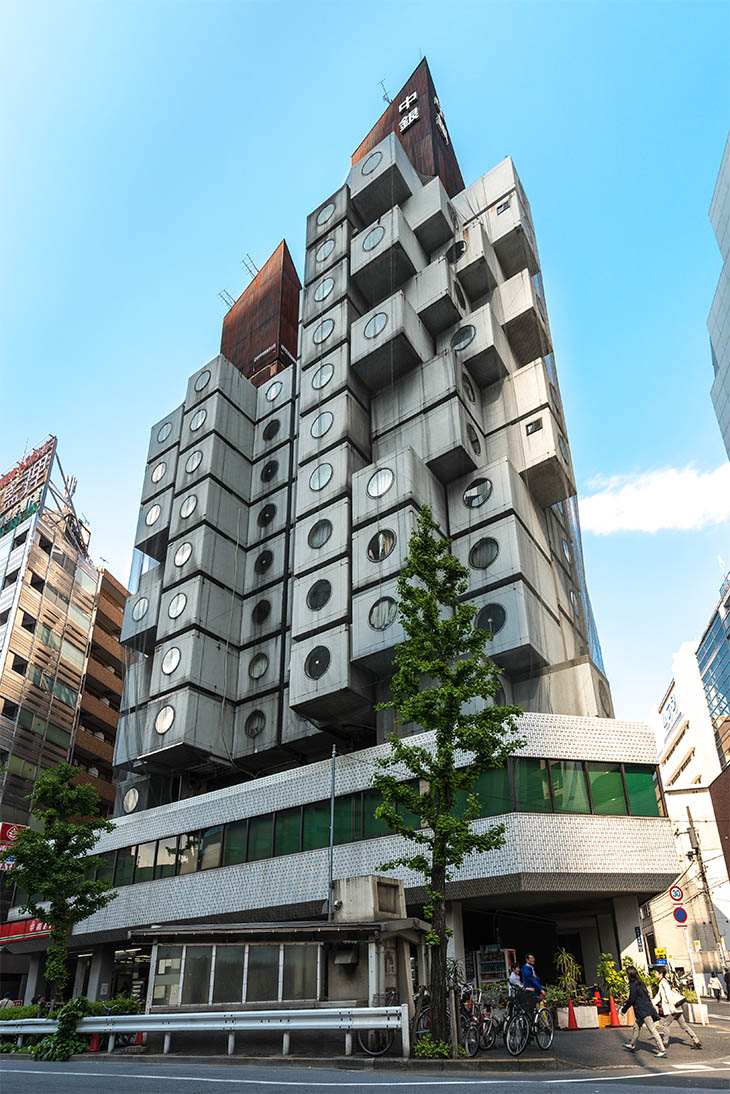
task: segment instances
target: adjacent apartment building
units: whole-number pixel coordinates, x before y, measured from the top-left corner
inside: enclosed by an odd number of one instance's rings
[[[348,176],[307,216],[303,284],[283,242],[225,318],[220,354],[190,375],[181,403],[158,418],[151,430],[135,544],[135,576],[121,637],[130,658],[115,749],[116,828],[98,844],[119,896],[74,931],[78,985],[99,996],[127,984],[152,1007],[375,996],[393,985],[406,997],[410,978],[382,941],[372,940],[372,974],[357,991],[340,966],[357,966],[357,925],[323,952],[328,885],[330,794],[335,790],[333,880],[373,874],[403,846],[377,819],[370,778],[390,731],[420,734],[418,726],[399,727],[375,705],[389,695],[394,650],[403,637],[395,588],[419,509],[427,502],[466,568],[479,625],[494,635],[490,653],[503,672],[500,700],[520,704],[525,744],[504,770],[489,773],[479,785],[484,825],[503,820],[508,838],[502,851],[470,857],[448,889],[455,952],[483,982],[497,977],[510,949],[534,951],[547,971],[558,943],[575,953],[591,981],[602,950],[645,958],[638,905],[669,884],[679,871],[648,725],[615,720],[584,574],[573,467],[530,206],[511,158],[466,187],[427,63],[423,61],[352,156]],[[408,914],[420,916],[424,893],[419,878],[402,870]]]
[[[730,136],[726,144],[710,208],[710,218],[723,259],[723,265],[708,320],[708,324],[714,373],[711,395],[725,447],[730,458],[730,271],[728,267],[730,260]]]
[[[668,816],[672,819],[681,872],[675,881],[682,895],[679,902],[668,893],[661,894],[641,910],[650,951],[666,951],[671,964],[687,968],[691,958],[706,990],[711,971],[727,967],[730,942],[730,908],[728,803],[730,799],[730,574],[722,584],[719,602],[699,643],[685,642],[673,659],[673,678],[653,718]],[[677,924],[673,911],[678,902],[687,912],[686,928]]]
[[[95,568],[88,554],[89,532],[77,516],[72,502],[73,483],[64,476],[58,461],[56,438],[51,435],[0,477],[0,818],[3,847],[10,847],[17,827],[29,823],[29,797],[38,773],[66,759],[81,770],[80,779],[99,790],[104,815],[112,815],[114,799],[113,753],[123,685],[123,657],[119,639],[127,591],[107,570]],[[2,984],[14,988],[19,974],[12,958],[4,957]],[[0,884],[3,921],[11,899],[7,886]]]

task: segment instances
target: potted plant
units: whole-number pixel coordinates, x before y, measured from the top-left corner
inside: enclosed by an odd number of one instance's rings
[[[632,1011],[626,1014],[621,1013],[620,1007],[626,1000],[628,996],[628,980],[625,968],[617,969],[614,956],[610,953],[601,953],[600,959],[597,966],[597,976],[604,986],[606,994],[615,1001],[619,1021],[621,1025],[633,1025]]]
[[[568,1001],[572,999],[576,1021],[578,1028],[598,1028],[598,1013],[596,1005],[590,1000],[589,993],[578,990],[578,983],[581,977],[582,969],[573,955],[568,952],[563,946],[555,954],[554,963],[558,973],[557,986],[566,998],[565,1006],[558,1006],[557,1012],[558,1024],[562,1028],[567,1028],[569,1019]]]

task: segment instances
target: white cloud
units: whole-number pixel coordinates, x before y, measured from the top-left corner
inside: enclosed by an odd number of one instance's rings
[[[711,472],[701,472],[690,466],[681,469],[669,468],[631,475],[595,480],[590,485],[598,488],[592,493],[583,496],[580,502],[580,516],[583,529],[601,536],[623,531],[656,532],[667,530],[693,530],[730,520],[730,462]]]

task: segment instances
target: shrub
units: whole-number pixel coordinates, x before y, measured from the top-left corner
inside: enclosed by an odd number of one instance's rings
[[[450,1059],[452,1055],[452,1047],[450,1042],[434,1040],[429,1033],[419,1038],[415,1045],[413,1052],[414,1056],[422,1058],[439,1059]],[[466,1055],[464,1047],[459,1045],[458,1054],[461,1058]]]

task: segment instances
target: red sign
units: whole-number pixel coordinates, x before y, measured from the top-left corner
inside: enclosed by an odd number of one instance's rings
[[[675,902],[680,902],[683,898],[683,891],[681,887],[677,886],[672,886],[669,891],[670,898]]]
[[[24,919],[0,924],[0,943],[23,940],[50,934],[51,926],[43,921],[36,919]]]
[[[27,826],[9,822],[0,822],[0,843],[11,843],[16,841],[19,831]]]

